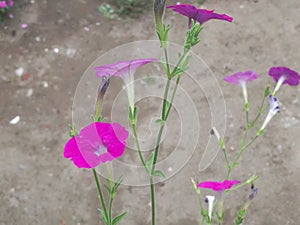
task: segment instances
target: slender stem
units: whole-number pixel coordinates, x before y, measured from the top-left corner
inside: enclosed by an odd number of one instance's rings
[[[142,154],[141,149],[139,142],[138,136],[137,135],[136,126],[135,124],[131,124],[133,132],[133,133],[135,140],[138,150],[138,154],[143,166],[146,168],[146,165]]]
[[[165,121],[167,117],[167,115],[166,111],[167,110],[167,112],[168,112],[171,107],[171,103],[170,106],[169,104],[167,109],[165,108],[167,107],[167,100],[170,87],[171,79],[168,78],[165,88],[164,92],[163,101],[162,109],[162,113],[161,117],[163,121]]]
[[[151,200],[151,211],[152,211],[151,216],[152,220],[151,218],[151,224],[154,225],[155,225],[155,189],[154,185],[153,176],[150,176],[150,184]]]
[[[109,225],[112,225],[112,210],[113,200],[114,200],[110,195],[109,206],[108,215]]]
[[[95,180],[97,187],[100,200],[100,202],[102,206],[104,213],[106,217],[107,218],[108,218],[108,214],[106,208],[105,203],[102,192],[99,180],[98,179],[97,173],[96,173],[95,169],[92,169]]]
[[[229,168],[228,167],[228,171],[227,174],[226,179],[229,179],[230,177],[230,173],[231,175],[232,170],[235,166],[243,152],[260,136],[261,135],[257,134],[256,135],[256,136],[251,139],[247,144],[243,146],[235,158],[233,162]]]
[[[261,103],[259,107],[258,113],[253,121],[251,122],[249,126],[252,127],[253,127],[261,115],[263,111],[264,101],[265,103],[266,96],[264,96]]]
[[[168,55],[167,49],[168,48],[164,47],[164,52],[165,58],[167,69],[167,77],[170,78],[170,69]]]

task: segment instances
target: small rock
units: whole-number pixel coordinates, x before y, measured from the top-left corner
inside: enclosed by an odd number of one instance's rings
[[[33,89],[31,88],[27,90],[26,97],[31,97],[33,93]]]
[[[24,24],[26,23],[20,25],[22,26],[19,26],[23,29],[24,29],[28,28],[28,24]]]
[[[23,74],[21,77],[22,82],[23,81],[27,81],[31,76],[31,74],[25,73],[27,74]]]
[[[55,53],[59,53],[59,49],[58,48],[54,48],[53,50]]]
[[[34,39],[38,42],[42,41],[40,40],[42,39],[38,36]]]
[[[18,124],[20,120],[20,116],[16,116],[16,117],[12,119],[9,123],[13,125],[17,124],[17,122]]]
[[[66,53],[67,57],[72,58],[74,57],[76,53],[76,49],[70,48],[69,47],[66,51]]]
[[[47,88],[49,86],[47,82],[48,81],[43,81],[42,83],[43,87]]]
[[[84,30],[88,32],[90,31],[90,28],[88,27],[84,27]]]
[[[23,67],[19,67],[19,68],[15,70],[15,74],[20,77],[22,76],[24,72],[24,68]]]

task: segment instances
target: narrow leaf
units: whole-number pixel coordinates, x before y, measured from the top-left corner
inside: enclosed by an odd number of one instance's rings
[[[127,213],[128,212],[123,212],[123,213],[115,217],[112,222],[112,225],[115,225],[120,222],[120,221]]]
[[[160,170],[155,170],[152,175],[155,176],[159,177],[166,178],[165,174]]]

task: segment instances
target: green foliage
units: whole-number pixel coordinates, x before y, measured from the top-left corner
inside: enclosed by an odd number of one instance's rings
[[[142,13],[146,10],[151,6],[152,6],[152,1],[144,0],[112,0],[107,3],[102,4],[98,9],[100,13],[104,15],[107,18],[112,19],[118,16],[123,18],[128,16],[135,17]]]

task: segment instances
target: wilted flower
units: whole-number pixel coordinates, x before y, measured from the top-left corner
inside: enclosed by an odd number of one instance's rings
[[[224,80],[225,81],[229,83],[236,84],[240,85],[242,87],[245,104],[249,103],[248,102],[247,90],[246,83],[250,81],[254,80],[258,78],[258,76],[254,71],[248,70],[250,71],[242,72],[238,72],[232,75],[228,76],[225,77]]]
[[[70,158],[73,162],[78,168],[93,168],[97,166],[101,163],[114,160],[114,159],[119,157],[123,154],[128,136],[128,133],[124,127],[117,123],[111,123],[95,122],[88,125],[81,130],[79,134],[71,138],[66,144],[64,148],[64,158]]]
[[[202,188],[209,189],[213,190],[217,192],[223,191],[229,189],[234,185],[240,183],[238,180],[225,180],[222,182],[208,181],[202,182],[198,184],[198,188]]]
[[[270,121],[273,117],[275,115],[280,111],[280,107],[279,102],[273,95],[269,95],[269,104],[270,108],[267,116],[262,126],[259,131],[260,134],[265,128]]]
[[[282,84],[287,84],[291,86],[296,86],[299,84],[300,76],[298,73],[286,67],[271,67],[268,74],[269,76],[273,77],[273,78],[277,83],[273,93],[274,96],[279,89]]]
[[[189,22],[188,26],[190,29],[191,25],[191,20],[194,20],[194,22],[199,22],[201,25],[209,20],[214,19],[220,20],[224,20],[230,22],[232,22],[233,18],[225,14],[218,14],[214,12],[214,10],[197,9],[197,8],[191,5],[187,4],[179,4],[175,5],[167,6],[167,8],[169,8],[173,9],[173,11],[177,12],[189,18]]]
[[[133,85],[134,75],[135,70],[142,66],[151,62],[157,61],[157,59],[151,58],[147,59],[138,59],[134,60],[124,61],[117,62],[113,64],[109,64],[101,66],[95,67],[96,72],[96,76],[100,77],[105,76],[114,76],[121,77],[125,83],[130,107],[133,108],[134,106],[134,89]]]

